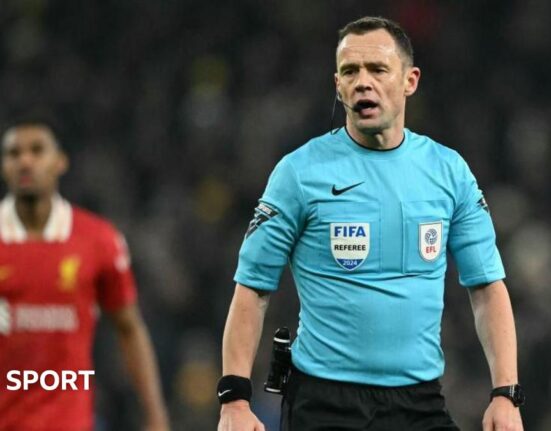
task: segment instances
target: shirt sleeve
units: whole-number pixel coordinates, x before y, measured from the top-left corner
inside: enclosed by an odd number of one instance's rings
[[[134,277],[130,265],[130,257],[127,245],[123,235],[111,226],[108,227],[100,238],[101,244],[99,260],[100,260],[100,267],[98,297],[98,301],[101,307],[110,311],[114,311],[136,302],[136,290]]]
[[[488,207],[482,193],[478,186],[475,178],[464,160],[460,156],[454,174],[456,181],[456,205],[450,227],[448,246],[458,268],[460,284],[466,287],[471,287],[496,281],[505,278],[505,273],[500,255],[496,245],[496,236]]]
[[[239,259],[234,281],[251,288],[273,291],[278,288],[281,275],[288,261],[303,226],[305,217],[303,194],[296,171],[286,156],[278,164],[270,176],[266,189],[255,210],[253,218],[250,223],[239,253]]]

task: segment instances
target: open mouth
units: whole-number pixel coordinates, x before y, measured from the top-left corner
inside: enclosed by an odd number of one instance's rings
[[[368,100],[362,100],[357,102],[354,106],[354,111],[359,113],[363,115],[368,115],[374,111],[378,106],[376,102]]]

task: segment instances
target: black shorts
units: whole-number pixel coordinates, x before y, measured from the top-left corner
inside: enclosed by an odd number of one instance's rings
[[[282,404],[281,431],[429,431],[459,430],[446,409],[444,397],[441,393],[441,386],[438,380],[400,387],[384,387],[340,382],[312,377],[293,368]]]

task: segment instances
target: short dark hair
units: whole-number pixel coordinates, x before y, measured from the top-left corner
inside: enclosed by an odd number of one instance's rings
[[[0,139],[3,140],[8,131],[15,128],[28,127],[42,127],[48,130],[52,135],[57,146],[61,150],[63,150],[61,143],[61,131],[58,122],[52,115],[46,114],[26,114],[15,117],[9,121],[2,124]]]
[[[406,59],[409,65],[414,65],[414,52],[411,40],[399,24],[387,18],[367,16],[347,24],[338,32],[338,46],[348,34],[352,34],[361,35],[375,30],[384,29],[390,34]]]

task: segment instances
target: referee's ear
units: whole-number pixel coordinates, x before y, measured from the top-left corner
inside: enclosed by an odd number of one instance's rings
[[[421,71],[420,68],[413,66],[406,68],[404,75],[405,83],[405,88],[404,94],[407,98],[412,95],[416,92],[421,75]]]

